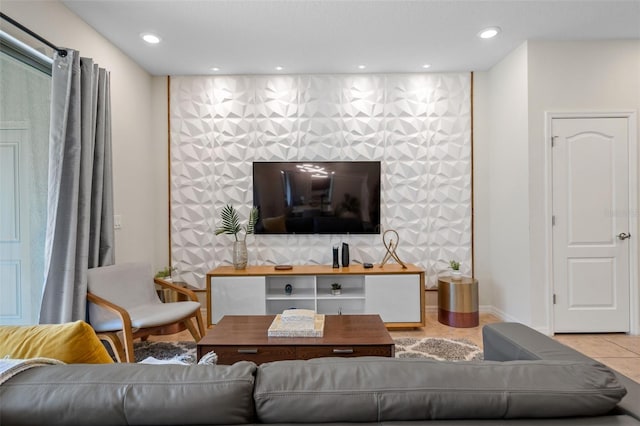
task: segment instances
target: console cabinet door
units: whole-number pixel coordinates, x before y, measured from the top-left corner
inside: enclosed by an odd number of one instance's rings
[[[266,315],[265,298],[265,277],[260,276],[256,277],[227,277],[221,276],[211,278],[211,323],[215,324],[225,315]]]
[[[416,274],[408,274],[398,275],[367,275],[365,279],[365,314],[379,314],[383,322],[388,323],[405,323],[409,322],[414,323],[421,321],[420,303],[421,299],[421,292],[420,276]]]

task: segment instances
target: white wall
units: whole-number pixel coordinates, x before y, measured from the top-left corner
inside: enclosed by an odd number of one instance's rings
[[[492,300],[492,282],[490,258],[490,239],[491,233],[489,221],[490,217],[490,187],[489,183],[490,169],[490,135],[489,74],[485,72],[474,72],[473,79],[473,194],[474,209],[473,214],[474,228],[473,232],[474,258],[474,276],[479,280],[479,302],[481,310],[491,310]]]
[[[112,131],[113,142],[115,214],[122,215],[123,228],[116,231],[116,259],[118,263],[137,260],[153,262],[155,269],[168,263],[167,242],[156,244],[156,236],[160,233],[166,233],[166,223],[164,230],[158,231],[160,222],[156,217],[167,217],[166,201],[158,198],[158,188],[166,189],[166,170],[164,179],[160,176],[156,178],[156,169],[163,166],[155,161],[158,150],[166,152],[166,125],[163,138],[161,126],[166,122],[166,105],[164,117],[154,115],[161,113],[161,108],[153,106],[166,101],[166,94],[162,100],[161,85],[155,83],[150,75],[58,1],[23,1],[3,0],[1,11],[55,44],[78,50],[82,56],[92,57],[100,65],[111,72]],[[154,99],[154,89],[161,95]],[[166,253],[157,252],[164,245]]]
[[[404,262],[416,264],[426,270],[426,286],[436,286],[438,275],[447,271],[449,259],[459,260],[463,274],[471,273],[471,172],[470,73],[417,73],[413,74],[343,74],[203,77],[183,76],[171,78],[172,252],[183,280],[194,286],[204,287],[206,273],[214,267],[231,261],[231,237],[227,235],[214,236],[220,210],[228,203],[238,208],[241,219],[245,220],[253,200],[252,161],[323,161],[356,160],[381,161],[381,229],[396,229],[400,239],[398,254]],[[334,235],[258,235],[248,238],[249,264],[331,264],[331,246],[342,241],[350,243],[352,260],[380,262],[385,254],[380,235]]]
[[[489,94],[489,184],[489,236],[492,301],[496,313],[506,319],[517,319],[525,323],[530,321],[531,315],[529,302],[530,290],[528,178],[527,85],[527,44],[525,43],[492,68],[488,74]]]
[[[483,284],[491,287],[492,292],[489,301],[497,314],[508,320],[520,321],[544,332],[552,331],[549,315],[550,306],[547,277],[545,229],[546,209],[544,148],[545,144],[545,112],[640,111],[640,41],[596,41],[592,42],[526,42],[486,73],[476,73],[474,92],[475,117],[474,124],[474,174],[476,274]],[[636,275],[632,284],[636,300],[640,292]],[[631,212],[633,219],[640,220],[639,209],[636,205]],[[638,322],[637,311],[634,321]]]
[[[640,111],[640,41],[558,42],[528,42],[529,108],[528,117],[530,201],[531,253],[531,292],[532,326],[542,330],[548,329],[551,325],[547,319],[549,304],[546,294],[545,255],[545,199],[544,176],[545,112],[626,111]],[[636,221],[640,220],[638,205],[630,212]],[[636,275],[632,293],[638,297],[638,284]],[[640,160],[635,159],[639,166]]]
[[[168,123],[168,77],[164,76],[152,77],[152,88],[151,113],[153,125],[151,127],[151,143],[153,154],[151,160],[153,175],[153,200],[154,210],[153,239],[154,243],[153,254],[154,263],[157,269],[170,265],[169,228],[169,159],[168,146],[169,142]]]

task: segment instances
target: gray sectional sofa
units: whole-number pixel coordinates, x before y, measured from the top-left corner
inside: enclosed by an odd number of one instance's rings
[[[65,424],[118,425],[135,424],[169,425],[190,424],[204,425],[225,424],[344,424],[357,422],[362,424],[455,426],[468,425],[572,425],[577,426],[640,425],[640,385],[585,356],[521,324],[500,323],[485,326],[483,330],[485,362],[446,362],[368,357],[360,358],[324,358],[307,361],[281,361],[257,366],[249,361],[226,366],[137,365],[133,364],[45,366],[24,371],[0,386],[0,425]]]

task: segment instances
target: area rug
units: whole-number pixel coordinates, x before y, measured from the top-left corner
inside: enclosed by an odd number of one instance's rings
[[[151,357],[160,360],[165,360],[180,361],[192,364],[196,364],[196,343],[187,341],[171,342],[147,342],[134,342],[134,353],[136,361],[139,362]]]
[[[463,339],[433,338],[418,338],[405,337],[394,339],[397,358],[421,358],[448,361],[479,360],[483,359],[482,350],[470,341]],[[196,344],[192,342],[148,342],[134,342],[134,349],[135,357],[138,362],[150,357],[162,360],[175,360],[190,363],[195,363],[196,357]]]
[[[470,341],[465,339],[433,338],[419,338],[405,337],[393,339],[396,345],[396,358],[421,358],[432,359],[442,361],[460,361],[483,360],[483,350]]]

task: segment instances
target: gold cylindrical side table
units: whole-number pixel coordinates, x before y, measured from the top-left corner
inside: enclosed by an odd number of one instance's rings
[[[449,276],[444,276],[439,278],[438,283],[438,321],[448,326],[463,328],[474,327],[479,325],[478,299],[478,282],[475,278],[467,277],[453,278]]]

